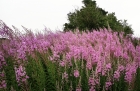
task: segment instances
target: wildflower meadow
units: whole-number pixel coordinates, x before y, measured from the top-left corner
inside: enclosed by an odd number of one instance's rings
[[[100,29],[99,31],[87,32],[89,31],[84,32],[80,32],[77,30],[74,32],[57,32],[55,33],[48,31],[45,29],[43,33],[34,33],[28,29],[24,28],[25,33],[20,33],[17,29],[13,30],[8,29],[8,27],[4,27],[6,28],[1,28],[0,33],[2,37],[6,36],[6,39],[0,43],[0,91],[140,91],[140,38],[135,38],[130,35],[124,36],[124,32],[120,32],[120,33],[107,30],[108,29]]]

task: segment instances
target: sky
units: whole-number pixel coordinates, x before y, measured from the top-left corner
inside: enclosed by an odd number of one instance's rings
[[[46,27],[51,30],[53,31],[60,30],[62,31],[63,29],[63,24],[68,22],[67,18],[67,14],[70,12],[72,12],[76,9],[80,9],[83,4],[82,5],[82,0],[0,0],[0,20],[2,20],[10,27],[13,25],[22,30],[21,24],[22,25],[26,27],[35,31],[40,31],[44,29]],[[110,13],[113,12],[115,12],[116,18],[120,20],[120,19],[124,20],[125,19],[127,20],[128,24],[130,24],[134,32],[134,36],[139,37],[140,37],[139,24],[140,26],[140,11],[139,13],[140,6],[138,2],[140,0],[96,0],[97,4],[99,7],[104,9]]]

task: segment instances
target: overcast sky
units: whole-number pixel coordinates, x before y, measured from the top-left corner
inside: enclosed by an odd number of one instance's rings
[[[68,22],[67,19],[67,15],[70,11],[74,11],[74,9],[80,9],[83,4],[82,5],[82,0],[0,0],[0,19],[4,21],[7,25],[11,27],[13,25],[21,29],[21,25],[22,25],[33,30],[37,30],[35,29],[42,30],[45,25],[48,29],[49,28],[54,31],[57,30],[62,30],[63,26],[64,23]],[[140,6],[138,2],[140,0],[96,0],[98,6],[110,12],[114,12],[118,19],[124,19],[128,20],[128,24],[132,25],[132,27],[134,31],[134,35],[140,37],[140,32],[139,28],[140,24],[140,14],[139,9],[140,11]]]

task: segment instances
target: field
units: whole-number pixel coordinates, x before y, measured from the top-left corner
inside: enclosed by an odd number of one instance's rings
[[[6,31],[0,34],[2,37],[6,34],[7,38],[0,42],[0,91],[140,91],[140,39],[134,38],[130,35],[124,36],[122,31],[121,33],[109,31],[106,29],[100,29],[100,31],[86,32],[80,32],[77,30],[74,32],[58,32],[54,33],[47,31],[42,32],[44,33],[39,33],[35,34],[29,30],[25,29],[27,33],[23,34],[18,31],[7,32]]]

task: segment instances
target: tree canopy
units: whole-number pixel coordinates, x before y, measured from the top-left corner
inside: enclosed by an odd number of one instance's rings
[[[74,31],[75,29],[79,29],[81,31],[87,30],[92,31],[93,29],[95,30],[99,30],[101,28],[110,28],[114,31],[119,31],[117,32],[123,31],[127,34],[133,34],[133,31],[131,27],[127,22],[127,20],[118,20],[117,17],[116,18],[114,11],[113,13],[109,13],[103,9],[97,6],[96,2],[95,0],[91,1],[93,0],[84,0],[82,1],[84,5],[80,10],[76,9],[75,8],[75,12],[71,12],[66,15],[68,15],[68,19],[69,23],[65,23],[64,26],[64,31]]]

